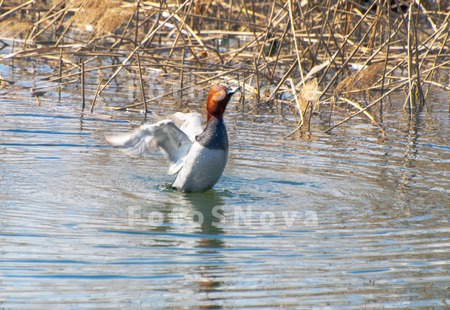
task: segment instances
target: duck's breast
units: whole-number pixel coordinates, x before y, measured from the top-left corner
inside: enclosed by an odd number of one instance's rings
[[[186,192],[200,192],[212,188],[220,178],[225,168],[228,156],[228,147],[224,148],[214,148],[214,149],[206,147],[197,142],[195,142],[192,146],[187,156],[185,164],[178,174],[176,179],[172,186]]]

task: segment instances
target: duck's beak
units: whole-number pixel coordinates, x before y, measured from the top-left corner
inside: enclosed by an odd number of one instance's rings
[[[229,96],[233,95],[236,91],[240,90],[240,86],[234,88],[228,87],[226,91],[228,96]]]

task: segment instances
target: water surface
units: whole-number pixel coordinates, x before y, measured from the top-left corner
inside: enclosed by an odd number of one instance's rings
[[[241,112],[232,102],[226,116],[231,144],[229,163],[222,178],[213,190],[199,194],[184,194],[168,189],[172,178],[166,175],[166,161],[162,156],[130,157],[108,146],[102,136],[106,133],[127,131],[140,123],[156,121],[157,116],[183,110],[170,99],[150,107],[154,113],[145,118],[141,114],[124,112],[108,112],[99,105],[94,114],[81,111],[78,90],[62,92],[48,92],[39,107],[25,90],[0,95],[0,308],[200,308],[334,307],[449,307],[450,290],[450,125],[447,93],[435,93],[413,126],[402,109],[403,98],[401,93],[383,113],[388,137],[382,141],[375,127],[358,118],[328,134],[320,134],[330,124],[315,118],[311,137],[283,139],[295,126],[295,117]],[[106,104],[119,105],[131,98],[112,87],[102,95]],[[27,75],[14,86],[33,86],[33,80]],[[16,73],[10,67],[2,67],[5,79]]]

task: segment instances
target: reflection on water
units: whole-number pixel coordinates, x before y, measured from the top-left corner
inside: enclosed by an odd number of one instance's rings
[[[448,291],[449,276],[450,152],[450,123],[446,103],[449,94],[442,93],[412,122],[401,109],[402,99],[392,103],[384,118],[387,129],[387,140],[378,139],[375,129],[360,119],[336,129],[332,135],[314,134],[308,139],[282,139],[294,124],[279,116],[238,114],[232,104],[226,117],[231,141],[230,160],[223,177],[213,190],[199,194],[184,194],[168,189],[172,178],[166,175],[166,162],[162,156],[129,157],[106,145],[103,133],[126,131],[143,121],[142,115],[122,112],[83,113],[75,107],[79,102],[64,93],[65,102],[58,102],[58,95],[49,93],[39,107],[26,98],[0,99],[0,308],[46,307],[99,308],[248,308],[353,306],[358,307],[446,307],[450,303]],[[154,105],[154,115],[169,114],[178,108],[172,105]],[[328,123],[313,123],[315,133],[327,129]],[[110,98],[122,100],[120,96],[104,93]],[[147,121],[152,121],[157,117],[150,115]]]

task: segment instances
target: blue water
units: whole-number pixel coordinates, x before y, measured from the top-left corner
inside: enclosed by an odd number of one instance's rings
[[[0,91],[0,308],[179,308],[222,307],[226,308],[325,307],[341,308],[356,307],[449,307],[450,257],[450,125],[447,106],[448,94],[443,93],[421,115],[417,130],[410,131],[407,115],[402,111],[402,94],[386,113],[387,140],[379,140],[376,129],[362,119],[356,119],[329,134],[320,134],[329,124],[318,122],[313,124],[314,133],[308,138],[283,139],[296,125],[295,121],[276,115],[258,115],[238,112],[232,102],[226,116],[231,143],[229,163],[222,178],[213,190],[199,194],[184,194],[170,190],[171,177],[166,175],[167,164],[163,156],[130,157],[108,146],[102,136],[107,133],[127,131],[143,122],[154,122],[158,116],[180,110],[176,104],[154,105],[147,119],[138,113],[108,111],[100,105],[93,114],[81,111],[79,95],[75,91],[59,97],[56,92],[45,95],[38,107],[26,90]],[[107,91],[103,94],[110,104],[121,105],[123,97]]]

